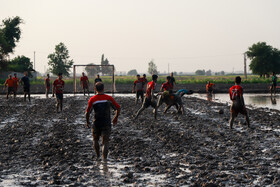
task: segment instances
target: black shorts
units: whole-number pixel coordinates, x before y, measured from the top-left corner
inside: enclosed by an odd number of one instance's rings
[[[107,125],[103,127],[99,128],[101,127],[96,127],[96,125],[93,125],[92,132],[93,137],[94,141],[98,141],[101,136],[102,138],[102,144],[108,142],[110,137],[111,131],[111,125]]]
[[[137,100],[139,97],[143,98],[144,97],[144,93],[143,90],[140,90],[136,92],[136,96]]]
[[[8,87],[8,93],[9,95],[12,91],[14,94],[14,87]]]
[[[61,93],[56,93],[56,96],[57,100],[63,100],[63,94]]]
[[[271,88],[276,88],[277,84],[276,82],[273,82],[271,86]]]
[[[30,86],[24,86],[23,88],[24,92],[25,92],[29,93],[30,91]]]
[[[157,105],[156,101],[152,102],[151,98],[146,98],[145,96],[145,99],[143,103],[143,105],[145,108],[149,108],[147,107],[152,106],[154,109]]]

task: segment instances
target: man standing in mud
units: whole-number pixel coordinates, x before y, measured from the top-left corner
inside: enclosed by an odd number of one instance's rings
[[[14,81],[14,97],[16,97],[17,91],[19,80],[16,73],[14,73],[14,77],[12,78]]]
[[[89,86],[88,88],[89,84],[89,81],[87,75],[86,77],[83,71],[82,73],[82,77],[80,77],[80,86],[82,87],[84,95],[85,97],[85,90],[87,90],[89,96]]]
[[[53,90],[52,88],[53,93],[53,97],[54,97],[54,93],[56,93],[56,99],[57,101],[56,105],[56,109],[57,113],[59,110],[59,106],[60,106],[60,110],[62,111],[63,101],[63,97],[64,81],[62,79],[62,73],[59,73],[58,75],[58,79],[56,79],[53,83]]]
[[[144,85],[141,79],[140,80],[140,75],[137,75],[137,80],[134,81],[132,93],[134,93],[135,92],[135,88],[136,88],[136,93],[135,104],[138,104],[139,97],[141,97],[141,103],[143,103],[143,96],[144,98],[143,87]]]
[[[109,142],[111,131],[111,114],[110,107],[112,107],[115,111],[116,109],[115,115],[112,121],[114,126],[115,124],[116,126],[120,112],[120,107],[119,105],[111,96],[104,94],[104,84],[101,82],[99,82],[95,84],[95,90],[97,93],[96,95],[90,98],[85,114],[86,118],[87,127],[90,128],[90,113],[91,113],[93,109],[95,114],[94,117],[93,125],[92,127],[93,143],[97,158],[98,160],[100,157],[100,151],[99,140],[101,136],[102,142],[102,156],[104,161],[106,161],[108,154],[109,150]]]
[[[8,99],[9,93],[10,95],[13,91],[14,97],[15,98],[14,84],[14,80],[12,79],[12,75],[10,74],[6,80],[4,84],[4,90],[6,86],[8,87],[7,94],[6,98]]]
[[[230,97],[231,101],[232,99],[232,104],[230,109],[231,113],[230,122],[229,120],[230,129],[232,129],[233,123],[235,118],[237,117],[238,113],[240,113],[244,115],[246,119],[246,122],[249,129],[250,127],[249,119],[248,114],[245,105],[243,95],[243,89],[240,85],[241,81],[241,77],[239,76],[238,75],[235,79],[235,85],[231,87],[229,91]]]
[[[24,73],[24,77],[22,77],[20,81],[21,85],[23,83],[24,99],[25,102],[26,100],[26,95],[28,95],[29,102],[31,101],[30,96],[30,81],[28,76],[28,72],[25,71]]]
[[[135,119],[137,119],[137,118],[141,112],[147,108],[151,105],[154,109],[153,111],[154,115],[155,120],[156,119],[157,113],[157,104],[155,100],[156,97],[154,95],[154,89],[155,89],[158,76],[156,75],[152,75],[152,81],[151,81],[147,84],[146,97],[145,95],[144,101],[141,108],[140,108],[136,114]]]
[[[275,96],[276,94],[277,80],[277,77],[274,71],[272,74],[272,84],[270,89],[271,93],[271,97],[272,95],[273,91]]]
[[[47,78],[45,80],[45,90],[46,98],[48,98],[49,90],[50,92],[50,79],[49,74],[47,74]]]

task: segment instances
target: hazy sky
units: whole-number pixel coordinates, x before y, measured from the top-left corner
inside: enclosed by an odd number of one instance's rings
[[[104,52],[110,63],[115,65],[117,71],[127,71],[135,68],[139,72],[147,72],[149,62],[152,58],[161,72],[167,71],[169,62],[171,71],[190,72],[201,69],[216,71],[243,70],[243,54],[253,43],[264,41],[276,48],[280,48],[280,26],[279,22],[280,14],[280,0],[274,0],[142,0],[44,0],[0,0],[1,7],[0,20],[10,17],[19,16],[25,21],[21,26],[22,36],[12,57],[16,55],[25,55],[33,60],[33,52],[36,51],[36,70],[43,72],[47,68],[48,54],[54,52],[54,48],[59,42],[63,42],[69,50],[71,57],[76,64],[100,63],[101,56]]]

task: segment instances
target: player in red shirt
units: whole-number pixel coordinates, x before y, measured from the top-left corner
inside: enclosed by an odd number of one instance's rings
[[[135,92],[135,88],[136,88],[136,95],[135,104],[137,104],[140,96],[141,98],[141,103],[143,103],[144,94],[143,91],[143,85],[144,87],[142,80],[140,79],[140,75],[137,75],[137,80],[134,81],[134,83],[132,93],[133,93]]]
[[[154,89],[155,89],[158,76],[156,75],[152,75],[152,81],[151,81],[147,84],[147,88],[145,98],[141,108],[140,108],[136,114],[135,118],[136,120],[138,116],[146,107],[147,109],[150,105],[155,109],[153,110],[154,116],[155,120],[156,119],[157,113],[157,105],[155,99],[156,97],[154,95]]]
[[[98,160],[100,156],[100,149],[99,142],[100,136],[102,139],[102,154],[103,160],[106,160],[107,158],[109,146],[109,142],[111,131],[111,114],[110,107],[117,111],[116,112],[114,117],[112,121],[114,126],[115,124],[116,126],[120,112],[120,107],[119,105],[111,96],[104,94],[104,84],[101,82],[97,82],[95,85],[95,90],[97,94],[90,98],[89,103],[88,101],[88,106],[85,113],[87,126],[89,129],[90,125],[90,120],[89,122],[91,110],[94,110],[95,116],[94,114],[94,119],[92,129],[92,131],[94,147],[97,157]]]
[[[16,97],[17,90],[19,82],[19,78],[18,80],[17,75],[18,74],[14,73],[14,77],[12,78],[14,81],[14,97]]]
[[[59,105],[60,106],[60,110],[62,111],[63,101],[63,94],[64,84],[65,84],[63,80],[62,79],[62,73],[59,73],[58,75],[58,79],[56,79],[53,83],[53,96],[54,98],[54,94],[55,92],[57,101],[56,108],[57,113],[59,109]]]
[[[85,90],[87,90],[89,96],[89,89],[88,84],[89,86],[89,81],[87,75],[86,77],[83,71],[82,73],[82,77],[80,77],[80,85],[83,89],[84,96],[85,94]]]
[[[229,91],[230,99],[232,100],[232,104],[230,109],[231,111],[231,117],[229,122],[230,128],[231,130],[235,118],[237,117],[238,113],[240,113],[244,115],[246,119],[246,122],[249,129],[250,126],[249,119],[247,111],[245,105],[243,95],[243,90],[241,86],[239,85],[241,82],[241,78],[242,77],[238,76],[235,79],[235,85],[230,88]]]
[[[47,74],[47,78],[45,80],[45,87],[46,91],[45,89],[46,98],[48,98],[48,96],[50,89],[50,79],[49,74]]]
[[[14,96],[15,99],[14,84],[15,84],[13,78],[12,80],[12,75],[10,74],[6,80],[4,84],[4,90],[6,86],[8,87],[7,94],[7,100],[9,95],[10,94],[13,92]]]
[[[157,107],[160,107],[163,102],[165,101],[163,100],[170,99],[166,97],[172,97],[173,100],[174,96],[173,94],[172,96],[173,86],[171,83],[171,77],[169,76],[166,77],[166,82],[162,84],[160,91],[162,93],[157,94],[160,95],[158,100]]]

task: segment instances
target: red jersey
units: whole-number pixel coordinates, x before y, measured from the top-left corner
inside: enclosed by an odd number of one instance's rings
[[[143,85],[149,81],[144,77],[140,78],[140,79],[143,84]]]
[[[55,89],[55,93],[63,93],[64,83],[64,81],[59,79],[56,79],[53,83]]]
[[[173,85],[171,83],[167,82],[166,82],[162,84],[161,91],[163,88],[164,91],[168,91],[173,89]]]
[[[235,85],[233,86],[229,89],[230,97],[231,100],[235,100],[237,97],[241,97],[243,93],[243,88],[242,87],[238,85]]]
[[[46,88],[50,88],[50,79],[48,78],[45,79],[45,84]]]
[[[151,91],[155,89],[156,83],[152,81],[151,81],[147,84],[146,97],[149,98],[151,97]]]
[[[80,80],[82,83],[83,87],[87,86],[88,84],[88,77],[86,76],[82,76],[81,78],[80,76]]]
[[[14,80],[12,79],[6,79],[5,84],[6,85],[8,85],[8,87],[14,87]]]
[[[92,111],[93,108],[95,113],[94,116],[94,125],[101,128],[105,126],[111,125],[111,116],[110,107],[112,107],[115,109],[119,109],[120,107],[118,103],[110,96],[105,94],[98,94],[92,97],[91,97],[88,103],[88,106],[86,110],[87,113]]]
[[[11,78],[14,80],[14,87],[17,88],[18,86],[19,79],[16,77]]]
[[[136,91],[142,91],[143,89],[143,83],[141,79],[139,81],[138,79],[134,81],[134,86],[136,87]]]

